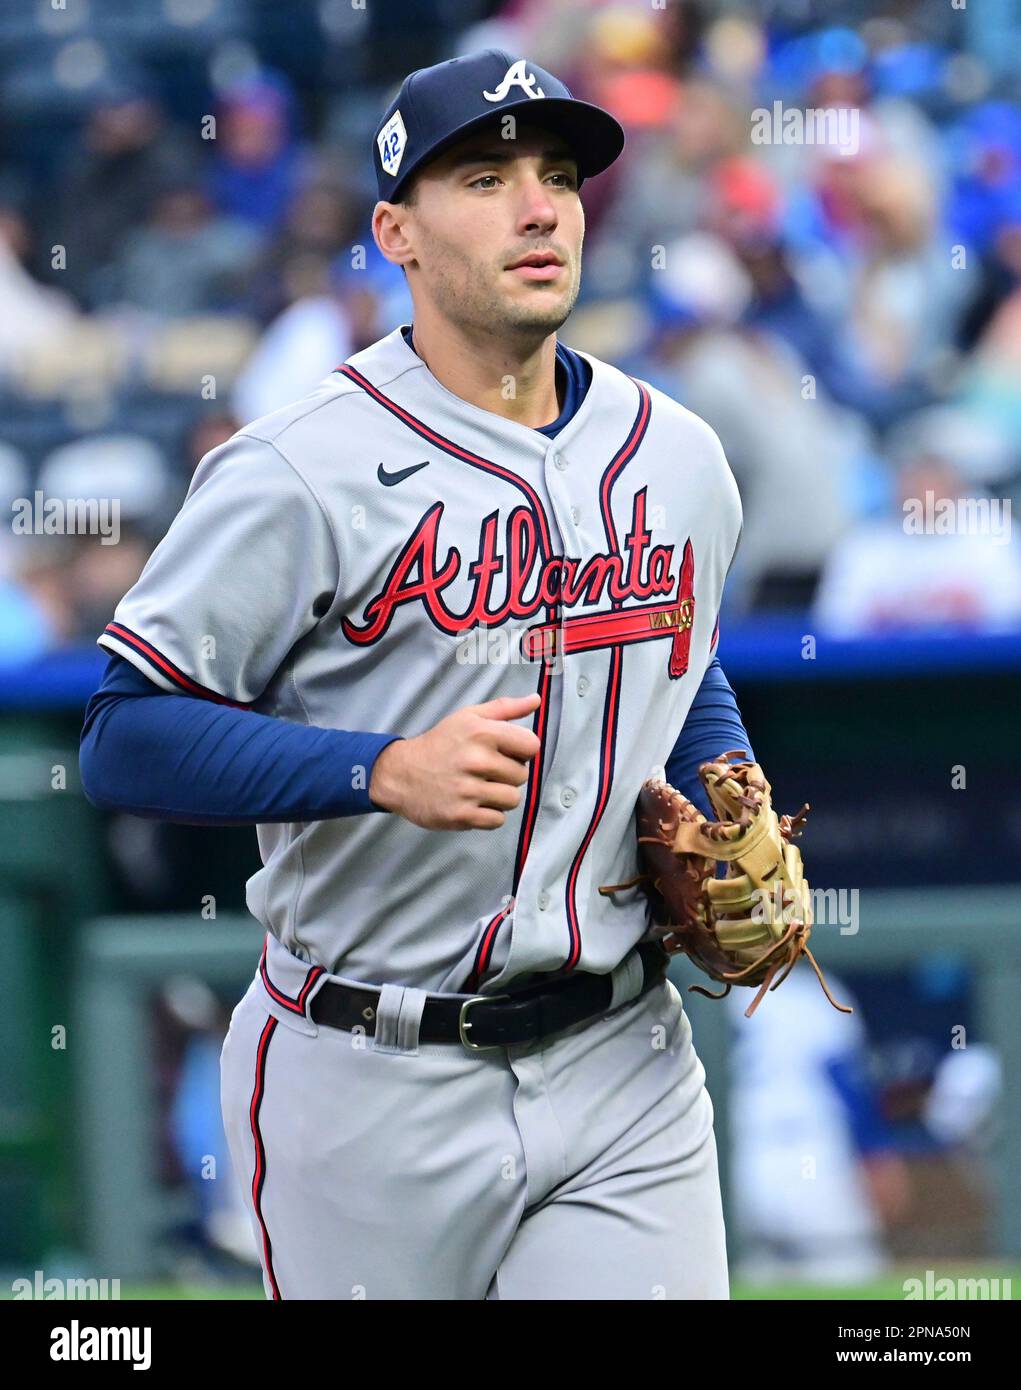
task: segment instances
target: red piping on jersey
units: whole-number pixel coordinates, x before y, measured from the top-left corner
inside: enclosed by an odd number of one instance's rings
[[[620,704],[620,691],[624,649],[620,643],[610,645],[610,666],[603,714],[600,762],[596,801],[588,828],[572,862],[565,888],[565,903],[570,946],[564,968],[571,970],[576,966],[582,952],[581,929],[576,900],[577,883],[583,860],[605,811],[612,785]],[[612,513],[612,488],[627,462],[634,456],[646,433],[651,412],[651,397],[643,384],[635,381],[639,396],[638,410],[627,438],[604,472],[600,487],[600,508],[610,553],[621,554]],[[621,600],[612,600],[612,608],[621,609]]]
[[[129,629],[116,622],[109,622],[105,628],[105,632],[130,646],[187,693],[220,704],[243,709],[250,709],[252,704],[235,701],[201,685],[189,677],[147,642]]]
[[[485,928],[475,958],[473,968],[465,984],[464,991],[471,993],[477,989],[479,980],[488,968],[500,926],[505,919],[510,909],[510,904],[501,909]]]
[[[512,892],[516,893],[522,875],[538,812],[539,798],[549,719],[549,698],[552,675],[551,656],[545,653],[539,676],[538,691],[540,702],[533,719],[533,732],[540,741],[540,753],[531,761],[524,811],[521,822],[512,883]]]
[[[570,943],[570,951],[564,967],[570,971],[576,966],[582,950],[581,931],[576,902],[577,882],[583,860],[602,817],[609,799],[615,758],[618,723],[623,650],[619,644],[610,648],[610,670],[603,719],[599,778],[596,804],[585,836],[576,854],[566,883],[565,896]]]
[[[619,474],[640,445],[646,431],[651,411],[651,400],[648,392],[641,383],[635,381],[640,397],[639,409],[626,442],[604,472],[600,490],[600,504],[607,540],[611,551],[616,554],[620,553],[611,507],[611,490]]]
[[[538,495],[529,483],[509,469],[470,451],[437,432],[386,396],[353,367],[345,365],[335,370],[346,376],[415,432],[443,451],[486,472],[499,476],[523,492],[534,511],[542,540],[546,558],[552,558],[552,546],[548,522]]]
[[[489,474],[498,476],[517,488],[525,495],[533,512],[539,532],[544,561],[554,557],[548,520],[537,492],[527,481],[512,471],[461,446],[434,430],[388,397],[352,366],[346,364],[336,369],[364,391],[373,399],[416,433],[439,449]],[[513,879],[513,892],[517,889],[527,854],[537,814],[545,751],[545,737],[548,724],[548,701],[551,678],[550,661],[544,660],[538,683],[540,703],[533,717],[533,731],[540,740],[540,751],[530,764]],[[558,604],[547,605],[547,620],[553,624],[557,620]]]
[[[317,965],[310,968],[301,989],[296,997],[288,996],[277,988],[270,980],[267,967],[268,938],[266,938],[260,959],[259,970],[264,986],[273,999],[283,1007],[295,1013],[304,1015],[306,1002],[310,991],[320,977],[326,972],[324,967]]]
[[[273,1301],[281,1301],[281,1296],[272,1263],[272,1245],[261,1207],[262,1193],[267,1169],[265,1149],[259,1122],[259,1115],[265,1088],[265,1070],[269,1044],[278,1024],[278,1020],[271,1016],[267,1020],[260,1037],[257,1051],[255,1079],[250,1106],[250,1122],[255,1148],[255,1161],[252,1183],[253,1204],[262,1239],[262,1249],[264,1265],[271,1289]]]

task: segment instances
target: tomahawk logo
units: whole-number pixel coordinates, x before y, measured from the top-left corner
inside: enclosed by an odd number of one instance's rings
[[[494,91],[483,91],[482,95],[487,101],[494,102],[504,99],[512,86],[519,86],[529,98],[544,98],[544,92],[536,84],[536,77],[526,71],[526,60],[520,59],[511,65]]]

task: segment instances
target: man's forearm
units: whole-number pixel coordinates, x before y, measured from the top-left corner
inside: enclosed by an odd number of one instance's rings
[[[375,757],[397,736],[310,727],[181,695],[162,694],[132,668],[105,682],[89,702],[81,743],[80,762],[84,791],[92,804],[140,816],[194,824],[248,824],[305,821],[360,814],[379,809],[369,800],[368,789]]]

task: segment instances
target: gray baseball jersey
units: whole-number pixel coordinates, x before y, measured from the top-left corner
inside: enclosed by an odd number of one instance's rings
[[[534,727],[542,742],[518,808],[498,831],[428,832],[393,814],[258,827],[263,867],[248,884],[248,903],[269,934],[252,986],[235,1010],[222,1055],[222,1105],[232,1161],[247,1198],[268,1296],[275,1298],[726,1298],[726,1255],[710,1101],[677,990],[666,981],[639,997],[642,971],[635,945],[648,931],[644,900],[634,891],[602,897],[597,889],[637,870],[633,812],[641,782],[669,757],[712,653],[721,591],[741,527],[737,491],[713,431],[666,396],[595,359],[585,400],[555,439],[458,399],[435,379],[398,330],[350,360],[300,403],[251,424],[201,462],[181,511],[100,641],[166,687],[312,725],[415,735],[462,705],[539,691]],[[613,992],[607,1014],[531,1044],[479,1053],[417,1037],[427,993],[497,992],[538,972],[577,969],[609,973]],[[372,1038],[316,1024],[310,1002],[330,978],[382,986]]]
[[[648,929],[645,902],[637,892],[600,896],[599,885],[625,880],[637,870],[633,812],[642,781],[666,763],[712,654],[719,603],[742,523],[736,486],[713,430],[663,393],[588,355],[593,380],[577,412],[555,439],[457,398],[436,379],[397,330],[351,358],[301,401],[250,424],[201,460],[182,508],[100,640],[170,690],[205,694],[308,725],[415,735],[463,705],[539,691],[533,727],[542,741],[519,806],[497,830],[437,832],[384,813],[257,828],[263,865],[246,886],[249,909],[291,953],[348,979],[394,983],[438,992],[495,991],[540,971],[612,971]]]

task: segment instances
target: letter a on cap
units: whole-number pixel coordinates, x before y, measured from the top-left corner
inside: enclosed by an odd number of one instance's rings
[[[503,100],[507,95],[511,86],[518,86],[531,98],[543,98],[545,94],[541,88],[537,86],[535,76],[526,72],[526,59],[519,59],[510,66],[494,91],[483,91],[482,95],[487,101],[494,102]]]
[[[398,109],[378,134],[377,140],[382,168],[391,178],[397,174],[405,152],[407,143],[407,135],[403,120]]]

